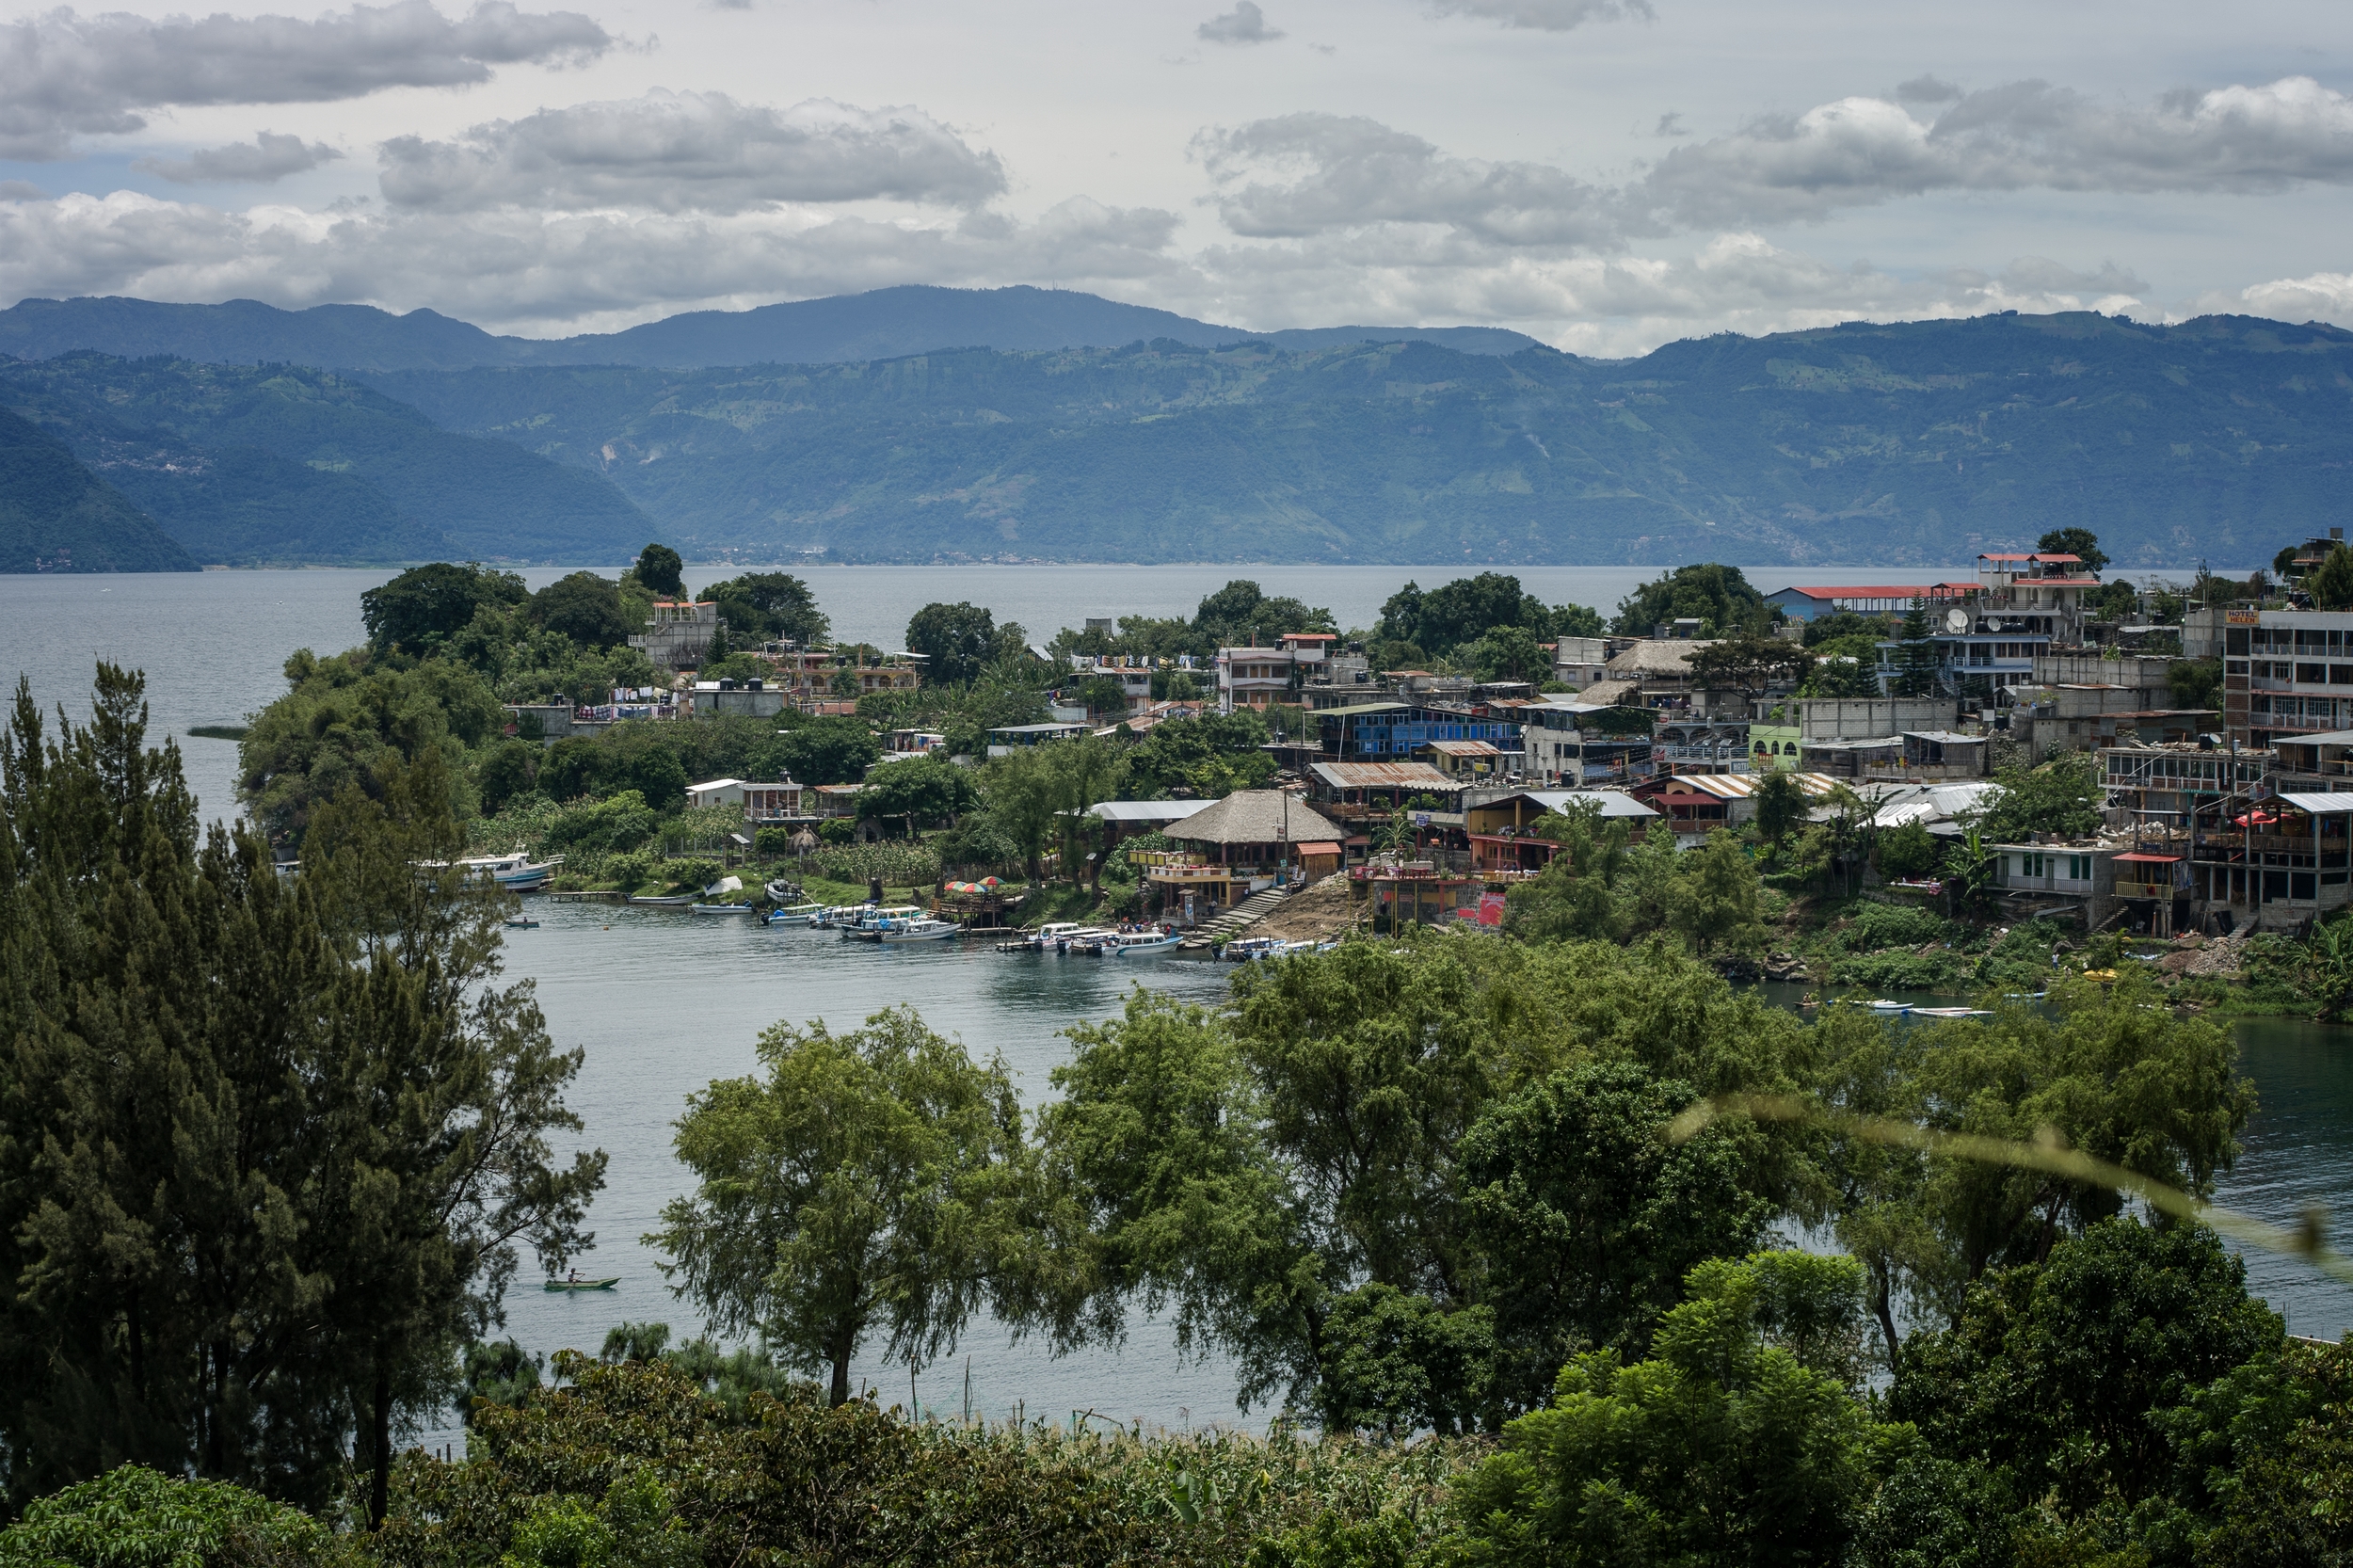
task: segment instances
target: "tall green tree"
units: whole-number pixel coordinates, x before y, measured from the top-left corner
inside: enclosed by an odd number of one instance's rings
[[[1914,1336],[1898,1358],[1889,1414],[1914,1423],[1938,1455],[1985,1466],[2009,1512],[2023,1512],[2041,1503],[2073,1518],[2169,1491],[2182,1462],[2161,1418],[2211,1383],[2282,1343],[2281,1318],[2246,1290],[2244,1266],[2203,1226],[2174,1224],[2153,1227],[2119,1215],[2057,1246],[2043,1263],[2018,1266],[1989,1276],[1972,1289],[1953,1327]]]
[[[1550,1404],[1511,1423],[1503,1450],[1465,1479],[1452,1500],[1467,1560],[1574,1568],[1613,1568],[1625,1563],[1772,1565],[1839,1562],[1880,1472],[1910,1444],[1906,1428],[1876,1421],[1856,1394],[1852,1348],[1862,1282],[1852,1261],[1792,1251],[1700,1264],[1688,1282],[1689,1300],[1664,1316],[1648,1359],[1629,1363],[1611,1351],[1584,1353],[1562,1368]]]
[[[911,618],[905,631],[906,649],[925,658],[923,676],[928,684],[963,684],[972,681],[998,653],[998,631],[991,611],[967,602],[951,603],[936,602],[923,606]]]
[[[2096,533],[2079,526],[2070,526],[2045,532],[2038,540],[2037,551],[2048,553],[2072,553],[2080,558],[2086,570],[2095,575],[2105,569],[2111,558],[2101,549]]]
[[[634,568],[637,580],[647,589],[659,598],[676,600],[683,596],[682,559],[676,550],[654,541],[647,545],[636,559]]]
[[[1639,1355],[1661,1314],[1680,1301],[1686,1272],[1710,1257],[1744,1255],[1761,1243],[1775,1207],[1749,1186],[1758,1165],[1753,1129],[1718,1124],[1678,1145],[1662,1139],[1659,1131],[1700,1096],[1691,1086],[1630,1062],[1594,1062],[1565,1068],[1487,1109],[1463,1140],[1463,1176],[1471,1225],[1486,1279],[1480,1297],[1492,1313],[1500,1353],[1494,1376],[1496,1403],[1521,1412],[1541,1406],[1561,1367],[1582,1352],[1604,1347]]]
[[[578,1127],[560,1097],[580,1059],[553,1051],[525,985],[496,984],[501,894],[445,867],[460,845],[437,753],[388,770],[377,800],[349,783],[318,808],[301,872],[281,877],[260,839],[239,827],[199,843],[175,750],[146,751],[140,679],[102,664],[93,722],[50,740],[22,687],[0,769],[0,1268],[15,1287],[0,1306],[0,1438],[12,1488],[32,1492],[133,1459],[319,1503],[355,1454],[371,1475],[371,1517],[380,1517],[392,1446],[409,1426],[442,1406],[460,1346],[488,1326],[522,1247],[552,1267],[588,1241],[579,1224],[603,1172],[601,1154],[556,1166],[546,1138]]]
[[[2007,767],[1996,774],[1999,790],[1977,824],[1990,842],[2028,842],[2038,833],[2075,840],[2097,832],[2103,824],[2105,797],[2097,753],[2070,751],[2038,767]]]
[[[585,646],[602,649],[621,644],[643,628],[625,612],[617,584],[585,570],[566,575],[533,595],[523,611],[531,622]]]
[[[749,573],[712,584],[704,591],[704,598],[716,603],[721,617],[741,637],[748,641],[774,639],[789,640],[804,649],[824,644],[830,635],[830,621],[818,606],[815,596],[804,581],[788,573]]]
[[[1741,952],[1760,948],[1764,937],[1758,873],[1744,846],[1728,830],[1717,827],[1700,848],[1686,856],[1671,917],[1672,923],[1703,956],[1715,952]]]
[[[1915,597],[1901,624],[1889,691],[1893,696],[1913,699],[1934,696],[1937,679],[1936,649],[1924,599]]]
[[[716,1081],[691,1098],[678,1125],[677,1155],[698,1181],[696,1191],[664,1206],[662,1229],[646,1239],[673,1259],[664,1270],[722,1336],[756,1332],[789,1366],[827,1376],[832,1405],[850,1399],[849,1363],[873,1334],[883,1335],[886,1355],[922,1364],[952,1349],[972,1313],[993,1299],[1011,1320],[1039,1255],[1032,1183],[1018,1102],[1002,1061],[975,1064],[960,1045],[931,1031],[910,1008],[883,1011],[849,1033],[779,1024],[760,1036],[762,1076]]]
[[[433,563],[406,570],[390,582],[361,593],[361,616],[372,648],[380,653],[399,649],[414,653],[424,651],[467,628],[482,608],[505,609],[520,604],[530,596],[520,575],[472,566]]]
[[[1787,770],[1776,768],[1763,777],[1757,786],[1755,824],[1758,835],[1768,844],[1778,846],[1794,831],[1804,824],[1810,807],[1802,788]]]
[[[1694,681],[1713,689],[1736,690],[1753,699],[1773,688],[1793,689],[1807,680],[1816,660],[1802,644],[1752,631],[1720,639],[1691,654],[1687,664]]]
[[[1619,605],[1614,631],[1623,635],[1649,636],[1656,626],[1680,618],[1699,618],[1704,637],[1729,636],[1742,630],[1760,629],[1771,619],[1762,595],[1737,568],[1709,563],[1682,566],[1639,587]]]

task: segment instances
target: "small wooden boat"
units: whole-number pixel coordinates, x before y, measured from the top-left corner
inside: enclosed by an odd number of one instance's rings
[[[632,906],[672,908],[688,908],[697,902],[697,894],[645,897],[632,895],[627,898],[626,903]]]
[[[509,928],[521,929],[534,929],[538,927],[540,922],[535,919],[520,917],[504,920],[504,925]]]
[[[547,1292],[561,1292],[609,1289],[616,1286],[619,1275],[596,1279],[561,1280],[551,1278],[546,1281],[543,1288]]]

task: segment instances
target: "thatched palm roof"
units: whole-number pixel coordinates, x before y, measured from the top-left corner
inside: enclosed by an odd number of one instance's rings
[[[1345,839],[1345,831],[1302,802],[1278,791],[1244,791],[1236,792],[1180,822],[1173,823],[1160,829],[1170,840],[1218,844],[1267,844]]]

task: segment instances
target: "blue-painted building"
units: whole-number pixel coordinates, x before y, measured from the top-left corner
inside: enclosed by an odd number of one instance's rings
[[[1319,711],[1312,715],[1319,728],[1322,756],[1338,761],[1375,761],[1411,759],[1419,748],[1438,741],[1486,741],[1504,753],[1521,750],[1520,724],[1450,709],[1399,703],[1368,703]]]

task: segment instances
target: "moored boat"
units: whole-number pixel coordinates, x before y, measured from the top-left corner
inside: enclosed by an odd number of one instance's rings
[[[877,939],[886,944],[915,943],[948,939],[961,935],[961,927],[952,922],[930,918],[920,918],[885,928]]]
[[[910,922],[921,918],[923,913],[920,906],[910,905],[871,907],[857,922],[843,931],[844,939],[880,941],[888,932],[904,927]]]
[[[808,927],[824,913],[826,906],[816,904],[800,904],[789,907],[769,910],[762,918],[762,924]]]
[[[628,904],[636,906],[681,909],[688,908],[697,901],[697,894],[663,896],[629,896],[625,901]]]
[[[692,912],[702,914],[749,914],[754,906],[748,904],[713,904],[697,902],[689,905]]]
[[[1182,939],[1176,932],[1153,931],[1119,933],[1101,946],[1102,955],[1112,957],[1135,957],[1149,956],[1173,951],[1178,947]]]
[[[457,867],[478,877],[492,881],[504,889],[520,893],[541,890],[563,862],[563,856],[557,856],[541,862],[532,861],[526,852],[519,849],[503,856],[468,856],[456,862]]]

